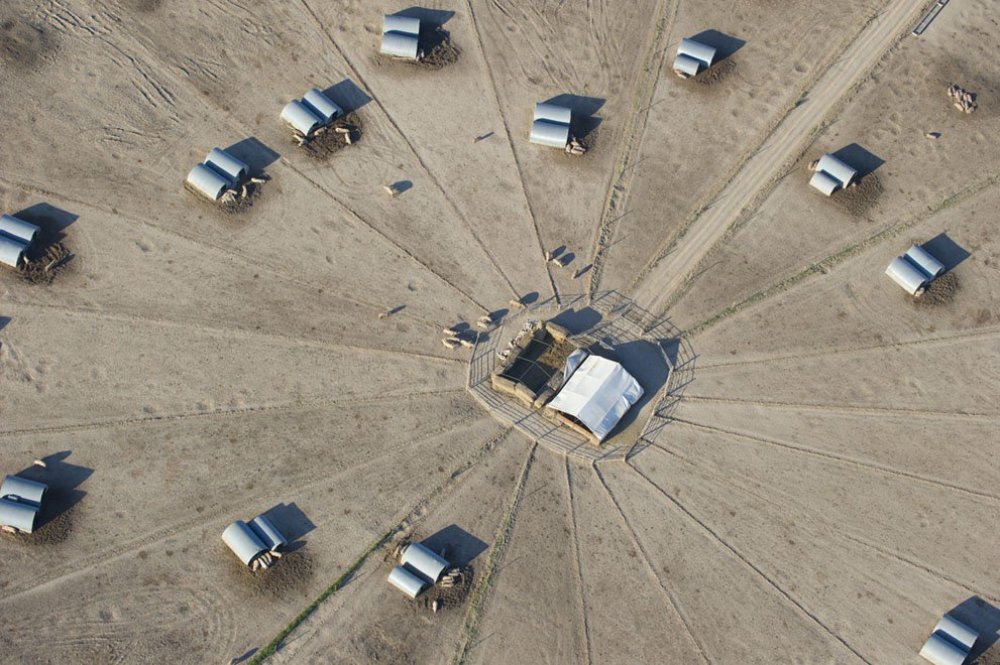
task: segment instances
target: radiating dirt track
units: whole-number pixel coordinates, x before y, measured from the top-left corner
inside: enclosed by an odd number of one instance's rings
[[[289,633],[269,663],[921,663],[917,653],[938,618],[949,610],[982,632],[974,662],[1000,663],[1000,583],[998,579],[1000,326],[998,207],[1000,84],[992,56],[1000,47],[1000,25],[990,0],[951,1],[919,39],[910,35],[927,1],[720,0],[469,0],[431,3],[420,15],[440,22],[460,56],[443,68],[416,67],[377,55],[383,14],[415,8],[395,0],[273,3],[109,0],[12,1],[0,8],[0,209],[46,226],[74,255],[50,285],[29,284],[12,271],[0,270],[0,470],[48,481],[58,515],[27,538],[0,534],[0,661],[26,663],[250,662],[335,580],[342,585]],[[478,368],[469,350],[444,348],[440,331],[491,314],[512,324],[485,333],[498,348],[520,320],[568,306],[606,341],[628,329],[659,349],[672,371],[646,367],[652,398],[603,450],[584,457],[522,422],[494,419],[466,389]],[[428,543],[475,571],[470,597],[436,615],[387,586],[393,544],[403,537]],[[363,137],[324,161],[302,153],[278,118],[283,103],[316,85],[362,118]],[[230,149],[269,177],[252,207],[224,214],[183,189],[183,176],[214,146]],[[265,576],[250,576],[220,541],[225,525],[267,511],[290,535],[294,550]],[[947,260],[953,289],[932,304],[915,302],[881,273],[914,241],[936,249]],[[588,116],[588,154],[578,159],[527,142],[532,106],[552,98]],[[808,161],[841,149],[866,162],[865,187],[856,199],[823,197],[808,187]],[[724,74],[707,84],[675,78],[670,67],[679,39],[701,33],[725,46]],[[944,89],[954,81],[977,92],[980,109],[970,116],[952,110]],[[544,261],[554,249],[570,261],[565,268]],[[514,297],[533,308],[513,316]]]

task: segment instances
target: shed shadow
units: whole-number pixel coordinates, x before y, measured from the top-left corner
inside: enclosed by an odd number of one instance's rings
[[[972,255],[966,250],[951,239],[946,232],[942,233],[921,245],[921,247],[944,265],[946,271],[950,271],[956,267]]]
[[[643,395],[625,414],[608,437],[610,439],[614,434],[625,430],[640,416],[647,404],[658,397],[669,376],[670,371],[659,345],[647,340],[637,340],[614,346],[614,352],[618,361],[638,382],[643,389]]]
[[[361,89],[350,79],[346,79],[325,89],[323,93],[338,105],[346,114],[357,110],[366,105],[371,101],[371,97]]]
[[[42,458],[45,467],[32,465],[14,475],[48,485],[36,523],[35,531],[37,531],[74,507],[88,494],[77,488],[93,474],[93,469],[65,462],[71,451],[62,451]]]
[[[967,662],[971,662],[990,649],[1000,638],[1000,609],[978,596],[973,596],[958,605],[946,614],[967,625],[978,633],[978,638],[971,651]]]
[[[576,335],[591,329],[603,320],[603,315],[596,310],[590,307],[586,307],[581,309],[567,309],[561,312],[551,319],[552,322],[565,328],[573,335]]]
[[[249,168],[251,176],[261,175],[267,167],[279,159],[280,155],[253,136],[242,140],[225,149],[225,151],[246,164]]]
[[[691,37],[691,39],[712,47],[716,49],[716,57],[713,64],[717,64],[733,55],[745,45],[746,41],[719,31],[714,29],[710,29],[701,32]]]
[[[271,521],[281,534],[289,541],[283,550],[287,552],[293,552],[303,547],[305,543],[301,539],[315,529],[315,525],[294,502],[290,504],[280,503],[262,513],[267,519]]]
[[[454,524],[452,524],[421,541],[421,544],[434,552],[442,555],[453,567],[464,567],[470,563],[487,550],[487,543]]]
[[[2,331],[10,322],[12,320],[11,317],[4,316],[0,316],[0,331]]]
[[[572,115],[570,131],[573,136],[579,139],[584,138],[598,128],[603,120],[595,115],[604,105],[606,100],[602,98],[582,96],[573,94],[560,94],[549,99],[545,103],[557,105],[571,109]]]
[[[29,257],[32,260],[36,260],[42,256],[47,248],[64,241],[66,237],[66,229],[74,223],[80,216],[47,203],[38,203],[16,212],[14,216],[39,227],[40,231],[36,242],[32,247]],[[72,260],[72,253],[66,261]]]
[[[873,173],[884,164],[883,160],[855,142],[832,153],[833,156],[857,170],[859,179],[863,179],[868,175]]]

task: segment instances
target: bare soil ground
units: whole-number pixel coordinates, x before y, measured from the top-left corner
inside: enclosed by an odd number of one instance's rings
[[[343,583],[289,633],[268,663],[897,663],[911,665],[937,619],[949,610],[984,634],[977,663],[996,661],[1000,598],[995,556],[1000,320],[997,159],[1000,27],[990,0],[951,1],[921,38],[909,36],[924,0],[830,3],[817,0],[469,1],[418,9],[394,0],[247,4],[149,0],[12,1],[0,7],[0,209],[44,226],[44,243],[71,254],[45,289],[0,269],[0,473],[36,474],[52,487],[38,530],[29,536],[0,536],[0,660],[21,663],[251,662],[337,579]],[[635,327],[665,314],[688,334],[650,352],[648,340],[619,352],[653,393],[668,379],[673,398],[647,401],[620,429],[629,458],[580,463],[493,419],[467,393],[470,353],[441,347],[442,327],[512,316],[510,300],[559,306],[575,293],[612,287],[640,300]],[[365,554],[388,534],[447,548],[455,563],[474,570],[469,593],[436,615],[387,586],[385,550]],[[364,123],[364,140],[334,159],[317,159],[291,145],[279,109],[314,85]],[[228,149],[270,179],[252,206],[233,218],[192,200],[180,181],[213,145]],[[383,14],[420,9],[448,36],[427,67],[384,61],[377,50]],[[266,512],[289,538],[291,551],[267,573],[252,575],[220,542],[225,525]],[[573,106],[577,132],[591,149],[581,160],[527,142],[531,109],[547,99]],[[949,269],[915,302],[882,273],[912,242],[936,249]],[[861,186],[829,199],[809,189],[801,159],[846,149],[864,164]],[[680,37],[700,35],[722,45],[726,56],[703,77],[683,82],[668,70]],[[944,92],[952,81],[978,93],[978,112],[957,114]],[[571,261],[561,270],[543,258],[558,247]],[[665,354],[675,369],[639,362]]]

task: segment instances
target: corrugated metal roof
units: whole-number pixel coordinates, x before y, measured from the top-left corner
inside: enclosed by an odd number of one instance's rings
[[[906,258],[908,259],[925,273],[928,277],[932,279],[938,276],[945,271],[945,266],[928,252],[920,246],[914,244],[905,254]]]
[[[249,173],[249,166],[220,148],[213,148],[204,161],[209,166],[216,170],[222,175],[230,179],[232,186],[237,186],[243,183]]]
[[[7,475],[0,487],[0,497],[13,497],[22,502],[26,502],[40,507],[45,491],[49,488],[45,484],[27,479],[14,475]]]
[[[551,103],[537,103],[534,110],[533,116],[533,120],[542,120],[554,123],[569,125],[572,119],[572,109]]]
[[[416,36],[399,32],[387,32],[383,34],[380,51],[383,54],[395,57],[413,60],[417,59],[419,48],[419,40]]]
[[[395,566],[388,576],[388,582],[394,587],[402,592],[411,599],[415,599],[427,584],[426,582],[401,566]]]
[[[310,88],[303,97],[302,102],[306,105],[327,124],[339,116],[343,115],[343,110],[317,88]]]
[[[419,36],[420,28],[420,20],[416,18],[393,15],[385,15],[383,25],[383,34],[394,32]]]
[[[28,245],[16,239],[0,235],[0,263],[16,268],[19,264],[25,250],[27,249]]]
[[[302,102],[298,100],[292,100],[286,104],[281,113],[281,119],[286,122],[303,135],[308,136],[319,127],[325,124],[322,118],[315,113]]]
[[[255,558],[268,549],[260,539],[246,523],[238,520],[227,527],[222,534],[222,539],[244,564],[249,566]]]
[[[287,544],[286,539],[267,517],[260,515],[251,520],[250,526],[269,550],[274,551]]]
[[[979,636],[977,632],[968,626],[946,614],[936,625],[932,634],[920,651],[920,656],[937,665],[963,665],[969,655]]]
[[[188,174],[186,181],[193,189],[205,196],[214,201],[219,199],[225,190],[229,188],[230,182],[224,177],[204,164],[197,164]]]
[[[39,511],[37,506],[4,497],[0,499],[0,525],[3,525],[15,528],[22,532],[29,533],[33,532],[35,520]]]
[[[716,48],[690,38],[682,38],[681,42],[678,48],[678,56],[682,55],[701,62],[704,68],[710,67],[714,61],[716,53]]]
[[[823,171],[817,170],[809,181],[810,185],[820,191],[827,196],[831,196],[835,191],[841,187],[841,182]]]
[[[532,124],[529,140],[533,143],[558,148],[565,148],[569,140],[569,125],[550,122],[543,120],[536,120]]]
[[[675,59],[673,66],[673,71],[681,72],[689,76],[694,76],[698,74],[704,66],[704,62],[683,54],[678,54]]]
[[[904,257],[896,257],[889,265],[884,273],[894,281],[911,295],[916,295],[923,289],[927,282],[927,276],[911,262]]]
[[[857,176],[857,170],[830,154],[824,154],[820,159],[817,165],[817,171],[825,172],[840,182],[842,188],[845,188],[853,182]]]
[[[30,245],[40,231],[40,227],[13,216],[5,214],[0,217],[0,233],[22,241]]]
[[[432,584],[436,583],[449,564],[446,560],[419,543],[412,543],[405,548],[400,558],[401,564],[417,571]]]

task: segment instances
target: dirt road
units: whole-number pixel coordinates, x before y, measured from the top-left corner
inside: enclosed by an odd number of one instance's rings
[[[719,242],[747,205],[760,192],[776,180],[789,160],[794,159],[824,120],[831,107],[851,89],[859,79],[863,78],[902,34],[911,29],[925,3],[921,0],[906,0],[896,3],[872,21],[808,93],[805,101],[791,112],[776,128],[771,139],[749,159],[703,214],[691,226],[671,254],[657,256],[644,271],[645,276],[635,294],[636,303],[652,312],[660,312],[708,252]]]

